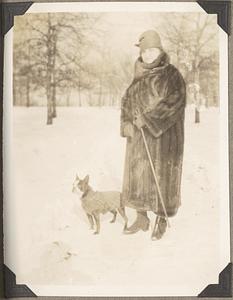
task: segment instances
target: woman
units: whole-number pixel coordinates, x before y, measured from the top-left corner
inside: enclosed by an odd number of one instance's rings
[[[185,83],[181,74],[173,65],[169,63],[169,58],[163,49],[160,38],[157,32],[153,30],[149,30],[142,34],[137,45],[140,50],[140,55],[135,64],[135,69],[134,80],[128,88],[122,100],[121,113],[121,135],[127,138],[126,155],[122,195],[125,206],[136,209],[137,213],[137,217],[135,221],[125,232],[129,234],[135,233],[141,230],[146,231],[149,229],[149,219],[147,215],[147,211],[152,211],[157,215],[156,222],[152,235],[152,240],[160,239],[166,231],[167,224],[147,154],[141,132],[141,127],[143,129],[158,180],[168,218],[175,215],[181,203],[180,198],[180,191],[182,167],[184,138],[184,119],[186,96]]]

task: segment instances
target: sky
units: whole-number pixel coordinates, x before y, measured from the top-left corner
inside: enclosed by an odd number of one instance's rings
[[[170,49],[166,49],[166,45],[162,36],[162,32],[164,31],[164,27],[165,22],[176,22],[172,14],[170,13],[141,12],[125,12],[110,12],[96,13],[101,17],[93,30],[99,29],[104,31],[104,35],[100,39],[100,43],[102,43],[104,48],[105,47],[112,50],[110,51],[116,56],[127,54],[136,58],[138,55],[138,48],[134,46],[138,41],[140,35],[145,31],[149,29],[154,29],[160,34],[162,42],[166,51]],[[197,13],[187,13],[188,18],[191,20],[197,17]],[[19,26],[18,19],[25,18],[23,17],[16,17],[16,26]],[[20,39],[22,29],[19,31],[20,35],[15,38]],[[216,18],[215,14],[214,16],[209,15],[209,18]],[[207,14],[203,13],[202,15],[204,16]],[[180,16],[184,15],[181,12]],[[99,38],[94,36],[94,39]],[[179,23],[179,17],[177,20]],[[213,30],[210,27],[209,30]],[[93,13],[89,13],[90,15]]]
[[[107,43],[112,49],[116,54],[120,52],[128,53],[136,57],[138,56],[138,49],[135,45],[138,41],[140,35],[145,31],[149,29],[155,29],[154,23],[155,24],[160,22],[155,22],[152,18],[151,13],[126,13],[128,12],[122,13],[105,13],[103,17],[103,28],[105,28],[107,32],[106,37]]]
[[[156,30],[160,35],[162,43],[166,52],[169,52],[170,49],[167,49],[166,41],[164,41],[163,36],[165,26],[164,26],[166,22],[175,23],[178,29],[181,18],[177,18],[178,14],[176,14],[176,18],[170,13],[163,13],[141,12],[110,12],[106,13],[101,13],[101,18],[99,22],[98,27],[105,31],[104,37],[102,38],[102,42],[106,47],[110,48],[112,52],[116,56],[127,54],[136,58],[137,58],[139,52],[137,47],[135,47],[135,43],[137,43],[140,36],[143,32],[147,30],[152,29]],[[186,25],[190,31],[191,26],[195,26],[195,21],[197,18],[197,13],[187,13],[186,16],[190,21],[189,26]],[[216,24],[216,26],[208,26],[205,30],[204,37],[207,37],[217,30],[217,22],[215,21],[211,24]],[[205,22],[206,15],[207,14],[203,13],[201,18],[201,22]],[[209,15],[210,20],[216,19],[216,15]],[[216,47],[216,43],[210,46],[209,44],[210,48]],[[181,17],[184,14],[180,14]]]

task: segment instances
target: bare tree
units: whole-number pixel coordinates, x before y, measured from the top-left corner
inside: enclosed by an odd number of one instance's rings
[[[217,72],[218,63],[217,52],[217,25],[215,17],[199,13],[195,13],[191,18],[189,14],[181,14],[173,13],[172,16],[166,19],[166,24],[164,21],[164,26],[163,37],[169,50],[173,62],[182,72],[187,83],[197,85],[201,91],[206,91],[203,79],[207,77],[207,74],[212,72],[213,69],[216,74]],[[201,100],[197,97],[201,94],[194,92],[194,101],[196,106],[195,113],[195,118],[196,122],[200,122],[200,112],[197,103]],[[211,85],[213,89],[216,89],[215,82],[216,84],[216,76],[212,78],[208,77],[208,84],[212,81]]]
[[[27,34],[25,39],[19,39],[20,49],[24,58],[24,75],[27,75],[26,87],[27,89],[27,103],[30,104],[30,89],[32,84],[38,89],[44,89],[47,101],[47,125],[52,124],[54,119],[57,115],[56,106],[57,108],[57,89],[66,89],[66,85],[72,88],[78,88],[81,98],[81,90],[85,84],[84,76],[81,73],[84,68],[82,60],[83,54],[87,53],[88,37],[93,25],[96,20],[95,16],[89,17],[86,13],[72,14],[53,14],[49,13],[45,14],[39,14],[25,17],[27,25]],[[15,76],[22,76],[22,73],[15,73]],[[26,53],[25,49],[29,49],[30,53]],[[16,56],[20,55],[16,50]]]

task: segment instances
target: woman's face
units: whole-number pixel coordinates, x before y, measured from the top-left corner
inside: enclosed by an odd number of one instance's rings
[[[142,54],[141,52],[141,55],[143,62],[147,63],[151,63],[158,57],[161,52],[162,51],[158,48],[148,48],[150,49],[146,49]]]

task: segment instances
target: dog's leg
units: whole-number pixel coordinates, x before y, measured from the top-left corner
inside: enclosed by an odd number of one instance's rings
[[[96,232],[95,230],[94,234],[99,234],[100,230],[100,219],[99,214],[94,214],[94,218],[96,223]]]
[[[113,213],[113,218],[110,222],[110,223],[114,223],[116,221],[117,211],[115,210],[111,210],[112,215]]]
[[[90,226],[90,229],[94,229],[94,221],[92,215],[88,214],[87,215],[91,228]]]
[[[125,208],[124,207],[120,207],[119,209],[118,207],[118,211],[119,213],[123,218],[125,222],[124,229],[125,231],[127,229],[128,219],[125,213]]]

